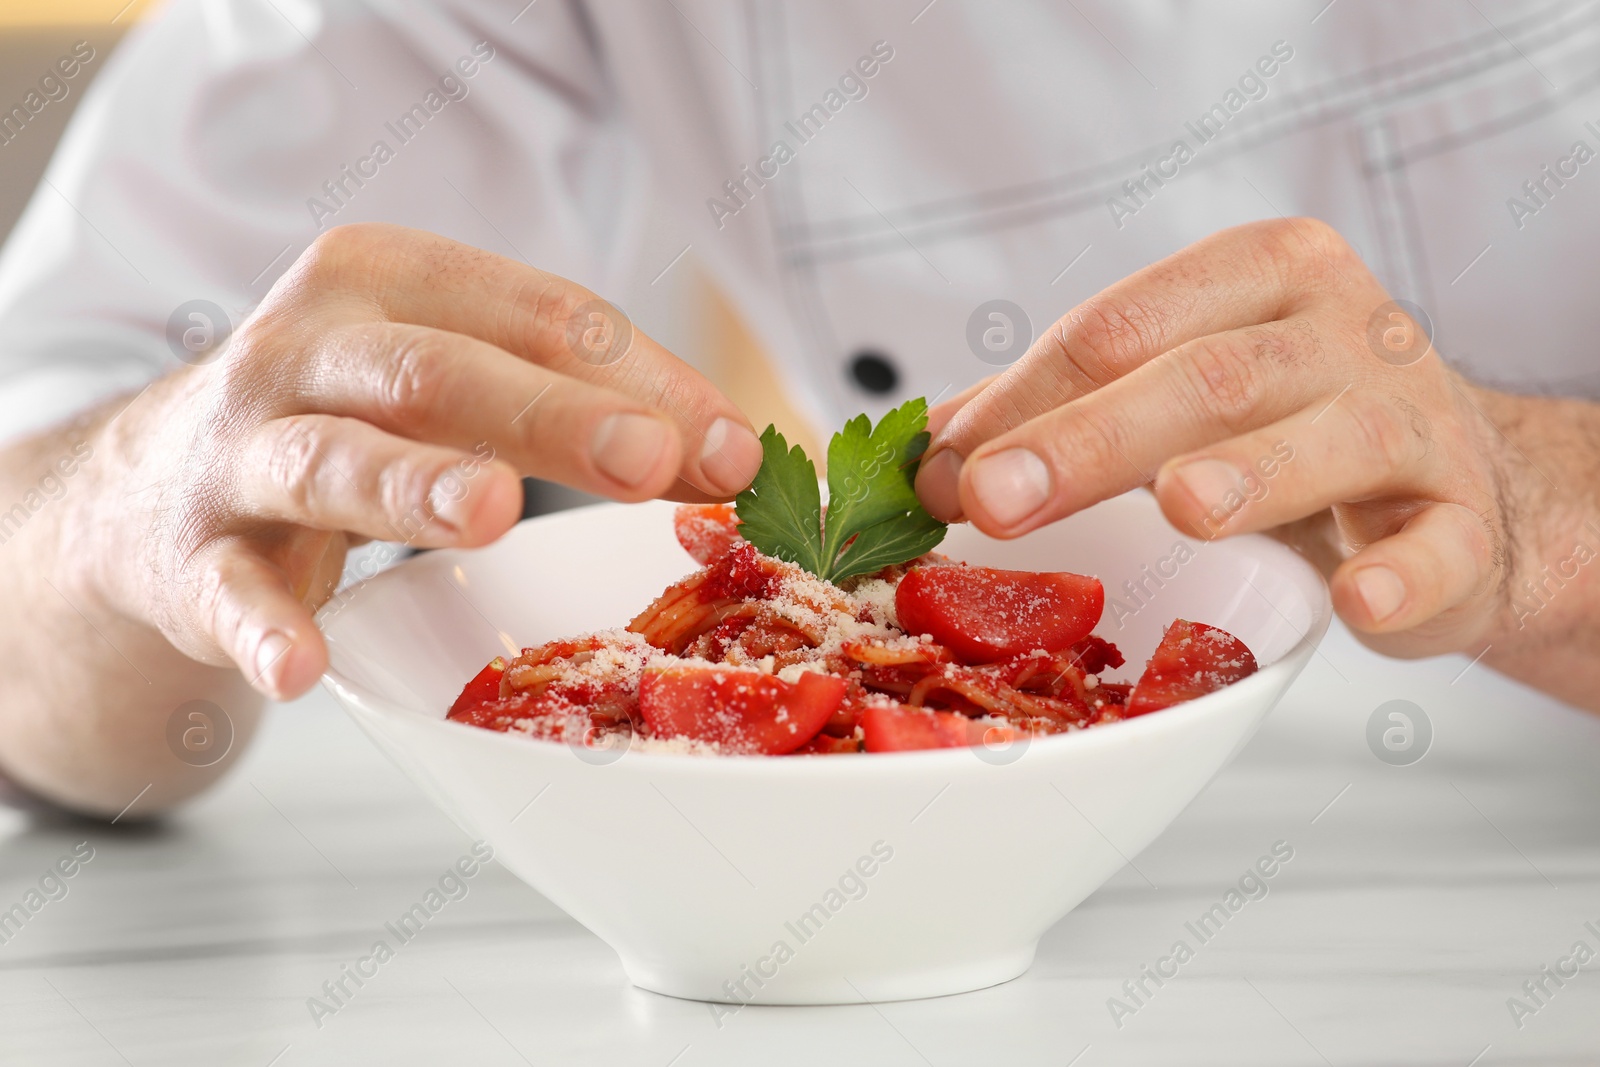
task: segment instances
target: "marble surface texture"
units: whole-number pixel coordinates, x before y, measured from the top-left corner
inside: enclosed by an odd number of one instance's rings
[[[1533,1003],[1522,984],[1569,958],[1576,941],[1600,950],[1600,719],[1560,706],[1459,657],[1405,665],[1369,655],[1336,626],[1310,667],[1245,751],[1153,845],[1044,936],[1035,966],[1021,979],[986,991],[929,1001],[819,1008],[749,1008],[719,1022],[707,1007],[631,989],[611,949],[493,863],[335,1012],[315,1019],[307,1001],[369,947],[470,845],[321,693],[275,710],[258,743],[220,788],[162,826],[79,824],[0,813],[0,910],[22,899],[58,859],[87,841],[94,857],[0,949],[0,1063],[59,1065],[625,1064],[654,1067],[724,1064],[1272,1064],[1556,1065],[1600,1063],[1600,957]],[[1378,705],[1400,698],[1423,708],[1434,733],[1427,756],[1407,767],[1383,763],[1368,745],[1367,722]],[[1267,887],[1203,945],[1187,927],[1280,840],[1294,851]],[[1173,977],[1133,1002],[1122,989],[1184,939],[1194,951]],[[981,902],[951,922],[981,921]]]

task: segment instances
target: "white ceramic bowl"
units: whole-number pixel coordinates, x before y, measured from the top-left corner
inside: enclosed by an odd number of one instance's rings
[[[1200,545],[1175,533],[1146,494],[1134,492],[1014,542],[992,541],[966,526],[953,529],[942,550],[959,559],[1010,568],[1079,571],[1103,578],[1109,603],[1098,633],[1118,643],[1129,659],[1120,674],[1133,678],[1176,616],[1218,625],[1244,639],[1264,667],[1241,683],[1181,706],[1119,724],[998,748],[812,758],[702,757],[577,749],[452,723],[443,714],[468,677],[504,649],[625,623],[669,584],[694,569],[671,530],[671,504],[596,506],[527,522],[490,548],[424,554],[361,585],[322,614],[333,657],[325,682],[367,734],[470,834],[490,841],[498,860],[614,948],[635,985],[674,996],[735,1002],[828,1003],[925,997],[974,989],[1012,979],[1028,969],[1040,935],[1160,834],[1238,750],[1311,656],[1331,617],[1326,587],[1314,569],[1287,548],[1259,536]]]

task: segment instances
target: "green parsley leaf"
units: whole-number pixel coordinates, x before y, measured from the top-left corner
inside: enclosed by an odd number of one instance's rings
[[[928,444],[926,400],[917,398],[886,414],[875,427],[864,414],[849,421],[830,443],[828,455],[829,507],[823,524],[814,466],[799,447],[791,448],[771,425],[763,435],[764,463],[754,482],[736,501],[743,536],[763,552],[797,564],[833,583],[915,558],[941,543],[947,528],[922,509],[913,487],[918,462]]]
[[[737,496],[735,506],[740,522],[739,533],[763,553],[794,563],[816,574],[822,574],[826,568],[822,547],[820,491],[814,465],[798,444],[791,449],[773,424],[760,436],[764,454],[763,463],[751,485]]]
[[[852,576],[876,572],[884,567],[914,559],[938,546],[946,536],[947,526],[920,508],[916,512],[875,525],[857,535],[834,564],[830,581],[838,582]]]

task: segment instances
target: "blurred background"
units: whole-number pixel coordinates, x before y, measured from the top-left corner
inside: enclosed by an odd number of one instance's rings
[[[784,391],[750,333],[697,261],[692,250],[675,262],[688,243],[674,213],[657,204],[648,211],[634,275],[618,293],[601,294],[624,310],[642,330],[711,377],[747,413],[758,430],[773,421],[813,456],[819,455],[816,432],[784,401]],[[166,0],[0,0],[0,112],[17,104],[51,63],[82,39],[94,47],[98,59],[70,83],[70,95],[47,106],[9,143],[0,144],[0,241],[9,234],[34,191],[70,116],[122,37],[145,19],[157,14]],[[529,486],[530,515],[588,501],[587,497],[546,482]]]
[[[0,102],[6,111],[17,104],[54,60],[81,39],[90,42],[99,57],[107,55],[126,30],[158,5],[154,0],[29,0],[0,0]],[[27,126],[26,134],[0,146],[0,241],[9,234],[43,172],[56,143],[89,83],[103,67],[103,61],[88,65],[83,76],[72,79],[70,95],[44,108]]]

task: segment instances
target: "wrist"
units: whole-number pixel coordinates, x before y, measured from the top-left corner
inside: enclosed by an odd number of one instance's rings
[[[1519,654],[1573,641],[1581,632],[1594,628],[1594,605],[1600,604],[1600,501],[1591,482],[1600,422],[1594,406],[1575,401],[1517,396],[1466,385],[1462,386],[1481,413],[1483,446],[1490,461],[1503,538],[1503,567],[1497,609],[1485,637],[1495,660],[1515,659]]]
[[[148,393],[137,399],[127,394],[108,401],[57,435],[52,447],[80,457],[71,489],[66,495],[47,544],[41,545],[41,568],[88,621],[95,626],[152,626],[139,589],[150,568],[146,556],[153,541],[162,482],[138,470],[137,453],[149,448],[148,440],[139,445],[141,435],[151,431],[141,407],[150,399]]]

